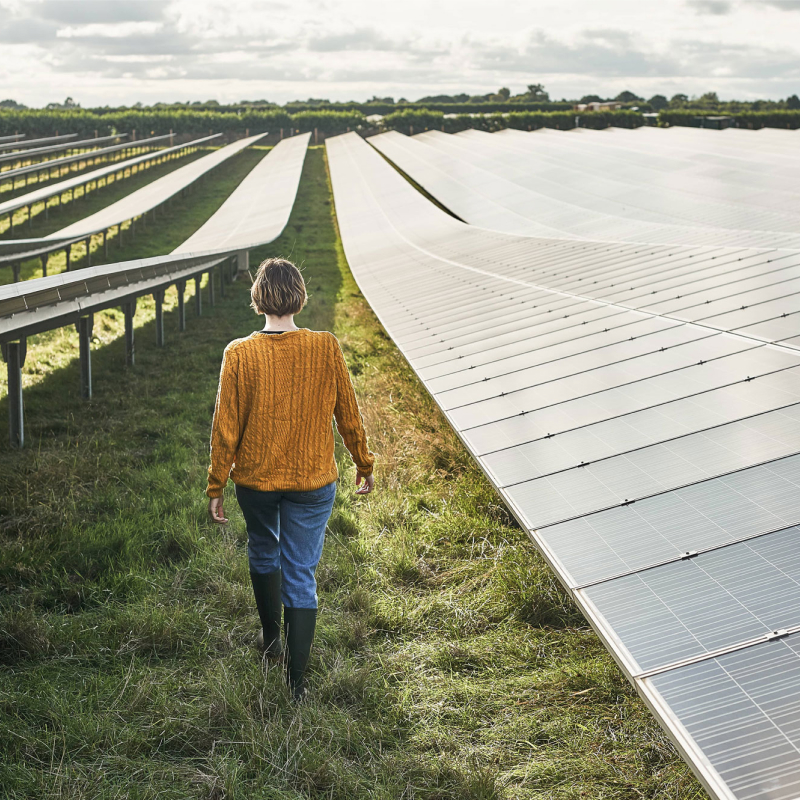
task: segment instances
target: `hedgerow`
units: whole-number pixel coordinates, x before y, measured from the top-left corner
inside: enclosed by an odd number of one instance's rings
[[[383,117],[383,126],[405,133],[418,133],[427,129],[436,129],[451,133],[471,128],[492,132],[505,128],[514,128],[524,130],[533,130],[544,127],[564,130],[574,128],[578,116],[580,126],[589,128],[624,127],[640,127],[644,121],[642,115],[636,112],[623,110],[608,112],[591,112],[578,115],[572,112],[532,112],[520,111],[503,114],[480,115],[462,114],[455,116],[445,116],[442,112],[430,109],[415,110],[407,109]]]
[[[100,114],[94,111],[80,110],[55,111],[27,109],[20,111],[0,111],[0,136],[19,132],[30,136],[51,134],[56,131],[76,133],[80,136],[107,135],[135,130],[139,136],[173,133],[198,135],[211,132],[251,134],[294,129],[303,132],[317,130],[326,134],[335,134],[364,125],[366,120],[360,112],[332,111],[308,111],[292,114],[279,110],[250,111],[242,113],[186,110],[131,110]]]
[[[659,115],[659,122],[665,125],[696,126],[698,118],[709,116],[731,116],[738,127],[759,129],[763,127],[796,129],[800,128],[800,110],[782,110],[778,109],[766,111],[744,111],[733,114],[727,114],[717,111],[700,111],[693,109],[682,108],[673,110],[662,110]]]

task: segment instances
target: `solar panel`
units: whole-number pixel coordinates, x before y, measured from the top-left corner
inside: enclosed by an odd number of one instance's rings
[[[638,212],[618,219],[597,240],[523,236],[465,225],[433,207],[355,134],[326,140],[338,218],[348,262],[365,296],[448,419],[710,792],[718,798],[794,797],[800,730],[797,711],[783,713],[767,702],[773,673],[781,692],[800,699],[800,670],[786,651],[800,632],[800,332],[796,326],[799,255],[779,248],[794,234],[784,229],[796,193],[778,168],[780,149],[759,151],[750,161],[742,138],[713,164],[743,163],[731,173],[731,193],[751,174],[779,182],[785,205],[707,203],[697,225],[685,239],[674,235],[687,226],[655,221],[656,215],[681,217],[669,166],[693,159],[677,141],[661,159],[654,143],[652,175],[665,196],[648,198],[637,189],[634,169],[615,182],[598,169],[597,191],[623,187]],[[415,143],[396,146],[449,197],[459,194],[481,227],[504,218],[497,209],[503,204],[524,216],[530,193],[514,183],[499,142],[478,145],[458,159],[453,138],[430,132]],[[570,236],[588,236],[593,226],[580,217],[596,200],[573,201],[581,186],[556,154],[536,174],[565,178],[545,225],[571,226]],[[757,693],[725,677],[746,658],[766,662],[778,652],[785,661],[746,677],[759,684]],[[716,246],[720,224],[732,233],[749,212],[775,229],[754,229]],[[635,233],[662,230],[656,242],[609,241],[627,227]],[[697,197],[712,196],[710,182],[699,176]],[[493,183],[488,164],[505,180]],[[568,146],[580,150],[581,136]]]
[[[277,238],[286,225],[293,206],[311,133],[307,133],[281,140],[238,185],[236,189],[209,220],[172,252],[179,253],[234,247],[245,249]]]
[[[800,527],[795,526],[763,535],[592,586],[582,591],[622,641],[636,673],[650,671],[701,655],[709,654],[796,624],[800,614]]]
[[[660,701],[674,713],[696,751],[696,761],[703,757],[718,778],[710,788],[717,788],[740,800],[795,800],[800,792],[800,638],[796,634],[657,675],[645,681],[653,702]]]

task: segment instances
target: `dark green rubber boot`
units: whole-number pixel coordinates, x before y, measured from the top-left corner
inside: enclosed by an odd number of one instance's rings
[[[266,574],[250,573],[256,604],[261,622],[262,628],[257,640],[257,646],[270,659],[280,658],[282,654],[281,641],[281,612],[282,608],[281,591],[281,570]]]
[[[286,645],[286,678],[294,699],[300,701],[306,692],[304,679],[314,635],[317,615],[317,609],[292,608],[286,607],[284,611],[284,630]]]

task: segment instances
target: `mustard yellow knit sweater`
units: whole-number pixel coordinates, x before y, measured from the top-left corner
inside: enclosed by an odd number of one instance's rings
[[[375,456],[368,450],[366,435],[352,384],[338,340],[332,333],[301,329],[277,334],[257,332],[229,343],[224,352],[211,432],[211,461],[206,494],[210,497],[220,497],[229,477],[237,484],[264,491],[307,491],[322,487],[338,478],[334,455],[333,419],[358,469],[365,475],[371,474]]]

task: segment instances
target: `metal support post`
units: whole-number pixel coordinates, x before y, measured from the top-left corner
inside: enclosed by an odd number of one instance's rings
[[[86,266],[91,266],[91,237],[87,237],[85,241],[86,249]]]
[[[91,399],[92,395],[91,362],[91,352],[90,348],[93,325],[93,314],[79,318],[76,324],[79,338],[80,373],[81,395],[82,399]]]
[[[21,266],[18,262],[14,264],[12,264],[13,282],[19,282],[20,278],[20,272]]]
[[[66,259],[66,271],[69,271],[71,266],[71,245],[67,245],[65,249]]]
[[[176,284],[178,295],[179,331],[184,332],[186,328],[185,299],[184,295],[186,286],[186,280],[180,280]]]
[[[242,250],[238,252],[236,257],[237,261],[237,273],[239,274],[247,272],[249,269],[249,250]]]
[[[108,258],[108,236],[109,230],[104,230],[102,235],[103,237],[103,244],[104,254],[105,258]]]
[[[126,366],[133,366],[135,362],[135,346],[133,321],[136,309],[137,302],[135,298],[123,306],[125,321],[125,340],[126,362]]]
[[[157,346],[162,347],[164,346],[164,328],[163,309],[164,289],[154,290],[153,295],[155,302],[155,312],[156,342]]]
[[[43,277],[47,277],[48,254],[42,254],[40,257],[42,268]]]
[[[195,277],[195,312],[197,317],[201,316],[202,312],[202,298],[201,289],[202,273]]]
[[[214,274],[214,270],[210,269],[207,274],[208,274],[209,306],[214,308],[215,304],[215,297]]]
[[[17,448],[22,448],[24,444],[24,425],[21,372],[25,362],[27,341],[24,337],[18,342],[1,343],[2,356],[7,365],[8,377],[9,434],[10,446]]]
[[[220,282],[220,295],[223,299],[225,296],[225,276],[226,264],[224,263],[219,266]]]

